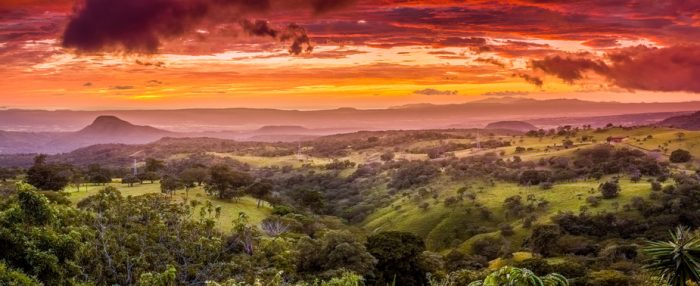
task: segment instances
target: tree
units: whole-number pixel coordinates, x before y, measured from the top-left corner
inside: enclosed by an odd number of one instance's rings
[[[16,173],[12,169],[8,168],[0,168],[0,181],[5,182],[10,179],[14,179],[16,177]]]
[[[519,180],[520,184],[528,186],[537,185],[550,179],[551,175],[550,171],[538,170],[524,170],[520,175]]]
[[[684,163],[689,162],[692,158],[692,156],[689,151],[687,151],[682,149],[678,149],[674,151],[670,154],[669,160],[673,163]]]
[[[241,197],[243,194],[243,189],[251,184],[253,180],[251,176],[246,173],[231,170],[227,165],[217,165],[210,168],[209,178],[205,185],[205,191],[211,195],[214,195],[221,199],[231,199]]]
[[[93,213],[79,230],[88,231],[87,235],[77,237],[86,240],[87,245],[81,248],[74,262],[82,280],[90,281],[92,285],[133,285],[145,273],[144,281],[154,281],[146,278],[166,278],[159,272],[171,277],[170,264],[176,268],[176,285],[203,285],[203,279],[216,281],[233,277],[234,271],[229,263],[237,253],[228,248],[226,236],[215,227],[219,212],[211,203],[184,202],[177,200],[171,200],[159,194],[151,194],[139,196],[122,196],[118,190],[112,187],[108,187],[98,193],[78,203],[78,207],[83,211]],[[46,285],[72,285],[67,283]],[[244,258],[236,259],[245,264]]]
[[[182,171],[179,176],[185,185],[193,187],[195,183],[200,187],[204,181],[205,182],[207,178],[208,174],[207,169],[202,167],[194,167],[192,168],[188,168]]]
[[[111,182],[111,173],[108,169],[103,168],[98,164],[92,164],[88,166],[87,176],[90,183],[103,185]]]
[[[348,231],[337,231],[331,230],[318,239],[305,238],[300,240],[297,247],[299,254],[297,266],[297,271],[302,274],[313,276],[320,276],[326,278],[331,277],[338,272],[343,269],[357,273],[362,273],[370,277],[377,261],[368,251],[360,239]]]
[[[85,183],[85,177],[83,173],[76,169],[75,169],[73,170],[72,171],[72,175],[70,179],[70,183],[74,186],[75,186],[77,191],[81,191],[80,190],[81,185]],[[87,190],[87,185],[86,187],[86,192]]]
[[[678,141],[682,141],[684,139],[685,135],[686,134],[682,132],[678,132],[674,134],[676,135]]]
[[[150,171],[147,172],[139,173],[137,176],[140,182],[146,181],[150,181],[151,185],[152,184],[157,180],[160,178],[158,174],[158,173]]]
[[[19,182],[16,186],[17,192],[0,205],[0,257],[2,257],[0,264],[0,285],[70,285],[69,280],[79,274],[79,270],[73,262],[82,245],[81,239],[78,233],[84,229],[74,225],[79,216],[62,206],[51,204],[48,199],[29,184]],[[42,284],[32,283],[26,284],[27,280],[23,278],[19,271],[44,283]],[[14,277],[5,277],[6,273]],[[8,279],[13,282],[5,284]]]
[[[563,276],[555,273],[540,277],[535,274],[531,271],[527,269],[506,266],[488,275],[484,280],[472,282],[467,286],[496,286],[507,285],[530,286],[540,286],[544,285],[551,286],[568,286],[569,284],[568,280]]]
[[[266,181],[260,181],[262,182],[257,182],[251,185],[246,189],[246,193],[250,194],[252,197],[257,199],[257,207],[259,208],[261,205],[262,200],[266,198],[271,192],[273,188],[273,186],[270,182]]]
[[[700,238],[692,234],[688,228],[682,227],[678,227],[675,231],[675,233],[671,232],[671,240],[666,242],[662,241],[650,242],[642,251],[651,258],[647,262],[646,267],[652,271],[657,273],[670,286],[684,286],[689,281],[696,282],[700,282]]]
[[[34,158],[34,164],[27,172],[27,183],[41,190],[58,191],[63,190],[68,185],[71,174],[68,168],[62,168],[61,166],[46,163],[46,155],[39,155]]]
[[[128,187],[133,187],[134,184],[140,182],[139,178],[135,176],[130,174],[123,177],[121,181],[123,184],[127,184],[130,186]]]
[[[560,228],[556,225],[538,225],[533,228],[532,233],[528,241],[529,246],[531,247],[534,252],[539,253],[546,257],[554,255],[556,250],[554,246],[561,236],[561,232]]]
[[[368,237],[367,242],[367,249],[371,255],[377,259],[375,285],[389,285],[395,281],[395,285],[410,286],[427,285],[425,271],[421,266],[419,258],[421,253],[425,250],[425,245],[422,239],[411,233],[390,231],[391,232],[382,232]]]
[[[20,271],[9,269],[5,263],[0,262],[0,285],[26,286],[39,286],[44,285],[32,277],[29,276]]]
[[[151,172],[156,173],[163,169],[165,167],[164,162],[153,158],[147,158],[145,161],[145,169],[144,167],[145,172]]]
[[[610,199],[614,198],[618,196],[620,191],[620,187],[617,181],[607,181],[599,186],[599,189],[604,199]]]
[[[166,175],[161,178],[160,184],[161,192],[170,195],[170,196],[179,189],[183,188],[183,184],[179,180],[179,179],[173,176],[169,175]]]

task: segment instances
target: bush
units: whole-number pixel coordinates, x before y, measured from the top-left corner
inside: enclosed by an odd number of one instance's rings
[[[590,196],[588,197],[587,197],[586,201],[590,206],[595,207],[599,206],[600,204],[600,200],[598,196]]]
[[[619,185],[617,181],[609,181],[604,183],[599,186],[599,189],[604,199],[611,199],[616,197],[619,196],[620,189]]]
[[[602,270],[600,271],[592,272],[587,276],[587,280],[586,285],[589,286],[628,286],[632,285],[632,278],[619,271],[611,270]]]
[[[512,226],[509,224],[503,224],[499,226],[500,232],[504,237],[508,237],[511,236],[515,233]]]
[[[670,160],[671,162],[676,163],[684,163],[688,162],[692,159],[692,155],[688,151],[681,149],[677,149],[671,153]]]
[[[471,248],[471,254],[478,255],[486,257],[489,261],[499,257],[500,252],[503,241],[500,239],[492,237],[484,237],[478,239],[472,243]]]

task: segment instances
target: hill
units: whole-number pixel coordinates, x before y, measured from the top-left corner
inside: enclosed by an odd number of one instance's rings
[[[670,117],[658,123],[659,126],[678,128],[682,129],[691,130],[700,130],[700,112],[696,112],[688,115],[682,115]]]
[[[544,113],[550,118],[559,117],[575,118],[580,117],[605,116],[623,114],[641,114],[663,112],[679,112],[693,110],[700,110],[700,101],[668,103],[641,103],[597,102],[567,99],[536,100],[532,99],[510,99],[506,98],[446,105],[421,104],[382,109],[364,109],[344,108],[324,110],[290,110],[239,108],[215,109],[80,111],[62,110],[55,111],[35,110],[0,110],[0,129],[19,131],[68,131],[83,127],[96,117],[105,114],[110,114],[131,122],[138,122],[163,129],[188,133],[206,131],[229,130],[250,132],[265,126],[303,126],[309,129],[343,129],[347,132],[363,130],[422,129],[445,128],[451,126],[466,128],[480,127],[494,121],[511,120],[524,120],[541,126],[530,119],[541,118]],[[619,124],[613,121],[608,123]]]
[[[497,122],[489,123],[484,129],[498,129],[513,130],[517,131],[526,132],[532,130],[537,130],[537,127],[527,122],[521,121],[501,121]]]
[[[142,144],[154,141],[167,136],[177,136],[180,134],[155,128],[155,127],[134,125],[115,116],[98,116],[91,124],[78,131],[72,132],[18,132],[0,131],[0,153],[10,154],[17,153],[44,153],[51,154],[67,152],[83,147],[99,144]]]

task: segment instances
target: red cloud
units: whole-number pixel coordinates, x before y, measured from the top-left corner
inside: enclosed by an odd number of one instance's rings
[[[572,83],[577,80],[582,79],[585,72],[592,72],[604,76],[612,83],[622,88],[638,90],[661,91],[680,91],[700,93],[700,52],[700,46],[695,45],[677,46],[665,48],[645,48],[641,47],[625,50],[618,53],[613,53],[608,56],[612,63],[608,64],[600,60],[554,56],[539,60],[532,61],[533,69],[541,70],[546,73],[554,75],[567,82]]]

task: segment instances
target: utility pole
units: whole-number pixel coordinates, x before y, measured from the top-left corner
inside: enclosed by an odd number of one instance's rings
[[[476,147],[479,151],[481,149],[480,140],[480,135],[479,130],[477,130],[476,143]]]

